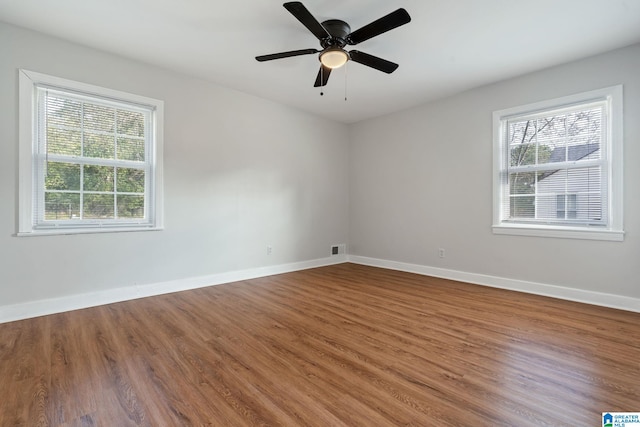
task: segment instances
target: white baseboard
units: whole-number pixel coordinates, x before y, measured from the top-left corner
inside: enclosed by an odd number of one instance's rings
[[[0,306],[0,323],[4,323],[19,320],[135,299],[251,279],[347,262],[454,280],[474,284],[517,291],[602,306],[635,312],[640,312],[640,299],[635,298],[559,286],[491,276],[386,260],[350,255],[340,255],[326,258],[217,274],[143,285],[124,287],[95,292],[27,302],[13,305]]]
[[[13,305],[0,306],[0,323],[4,323],[19,320],[74,310],[109,304],[119,302],[169,293],[239,281],[319,267],[347,262],[347,255],[338,255],[326,258],[292,263],[217,274],[183,279],[151,284],[123,287],[90,293],[70,295],[63,297],[32,301]]]
[[[517,291],[595,305],[635,312],[640,312],[640,299],[612,294],[603,293],[559,286],[525,281],[459,271],[393,261],[350,255],[347,262],[419,274],[486,286]]]

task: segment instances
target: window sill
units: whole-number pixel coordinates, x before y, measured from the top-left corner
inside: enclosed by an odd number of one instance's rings
[[[500,224],[492,227],[494,234],[507,235],[544,237],[553,238],[576,239],[608,241],[624,241],[624,231],[602,230],[596,230],[579,228],[556,226],[547,226],[515,224]]]
[[[80,228],[73,229],[57,228],[51,228],[34,230],[29,232],[18,232],[13,236],[20,237],[35,237],[42,236],[65,235],[86,234],[109,233],[134,232],[153,231],[159,231],[163,230],[163,227],[106,227],[102,228],[88,228],[84,229]]]

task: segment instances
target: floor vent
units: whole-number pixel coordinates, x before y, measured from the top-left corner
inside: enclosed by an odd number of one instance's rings
[[[337,244],[331,246],[331,256],[342,255],[346,254],[346,244]]]

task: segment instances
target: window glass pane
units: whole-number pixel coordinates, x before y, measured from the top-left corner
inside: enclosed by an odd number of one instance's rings
[[[566,192],[568,184],[567,169],[561,169],[563,170],[547,171],[538,173],[537,192],[540,194],[548,194],[552,193],[557,194],[564,194]]]
[[[108,166],[104,166],[84,165],[84,177],[83,182],[85,191],[89,191],[114,192],[114,167]]]
[[[46,220],[63,220],[80,219],[80,195],[77,193],[55,193],[45,192],[45,204],[44,215]]]
[[[145,174],[144,170],[129,168],[117,168],[117,192],[144,193],[145,185]]]
[[[508,129],[508,135],[510,155],[510,166],[518,166],[535,164],[536,158],[536,141],[534,140],[536,133],[536,124],[535,120],[526,120],[515,122],[509,122]]]
[[[145,118],[143,113],[123,110],[117,110],[117,134],[139,137],[144,137],[144,132]]]
[[[535,196],[511,196],[510,201],[510,218],[514,219],[523,218],[535,218]]]
[[[553,143],[550,143],[545,145],[539,145],[537,148],[537,154],[536,152],[538,164],[542,164],[549,163],[555,161],[565,161],[563,160],[557,160],[552,157],[556,151],[564,152],[560,146],[560,151],[556,148]]]
[[[536,145],[524,143],[525,144],[520,144],[514,145],[510,147],[510,166],[516,166],[531,165],[535,164],[536,158]]]
[[[83,200],[83,215],[85,219],[114,219],[114,194],[85,194]]]
[[[78,130],[73,130],[53,127],[49,125],[47,129],[47,152],[51,154],[55,154],[75,156],[79,156],[82,154],[81,141],[81,132]]]
[[[565,121],[565,115],[557,115],[555,116],[549,116],[542,118],[536,119],[536,141],[541,144],[547,144],[547,143],[560,140],[561,141],[565,138],[566,134]]]
[[[578,195],[576,202],[576,208],[577,218],[593,221],[597,221],[606,220],[605,213],[602,208],[603,204],[602,197],[600,194],[585,194],[583,195]]]
[[[58,96],[47,92],[46,101],[46,105],[47,125],[53,127],[63,127],[79,129],[81,127],[82,119],[82,103],[78,101],[73,100]]]
[[[115,140],[113,135],[110,135],[85,132],[84,137],[85,141],[84,156],[89,157],[114,159],[115,151]]]
[[[119,218],[144,218],[144,196],[130,195],[117,195],[118,215]]]
[[[594,167],[592,168],[584,168],[572,169],[567,171],[568,191],[569,193],[592,192],[600,193],[601,189],[601,167]]]
[[[529,143],[534,142],[533,139],[536,133],[535,124],[535,120],[524,120],[520,121],[509,122],[509,145],[518,144],[525,144]]]
[[[557,162],[564,162],[566,159],[566,139],[565,116],[552,116],[543,118],[537,120],[537,132],[536,139],[538,143],[538,164],[543,164]]]
[[[145,143],[144,139],[139,139],[119,137],[117,145],[117,153],[118,159],[124,160],[139,161],[145,161]]]
[[[510,194],[533,194],[535,191],[535,172],[527,172],[525,173],[510,173],[509,176]]]
[[[567,128],[569,152],[569,161],[577,161],[585,159],[598,159],[601,155],[599,149],[601,141],[602,119],[602,112],[601,108],[596,108],[572,113],[567,116]]]
[[[57,162],[47,162],[45,181],[45,190],[57,190],[80,191],[80,165],[76,164]]]
[[[567,209],[571,211],[575,211],[577,207],[577,195],[575,194],[570,194],[566,196],[566,199]]]
[[[85,103],[83,110],[83,124],[85,129],[113,133],[115,132],[115,111],[113,108]]]
[[[554,194],[544,194],[542,195],[538,195],[535,199],[535,218],[538,219],[547,221],[554,220],[558,220],[557,203],[557,196]],[[564,212],[563,214],[563,220],[564,218]]]

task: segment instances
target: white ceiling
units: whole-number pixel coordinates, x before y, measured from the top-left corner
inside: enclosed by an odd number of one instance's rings
[[[313,84],[320,65],[315,54],[260,63],[253,58],[257,55],[319,47],[317,39],[282,6],[282,1],[250,0],[217,1],[212,0],[0,0],[0,20],[96,48],[206,79],[215,83],[285,104],[338,121],[351,123],[404,109],[477,86],[640,42],[640,0],[303,0],[304,4],[319,22],[332,18],[346,20],[354,30],[400,7],[406,8],[413,22],[359,44],[356,49],[401,64],[390,76],[357,63],[348,63],[346,79],[344,69],[334,70],[322,97]]]

